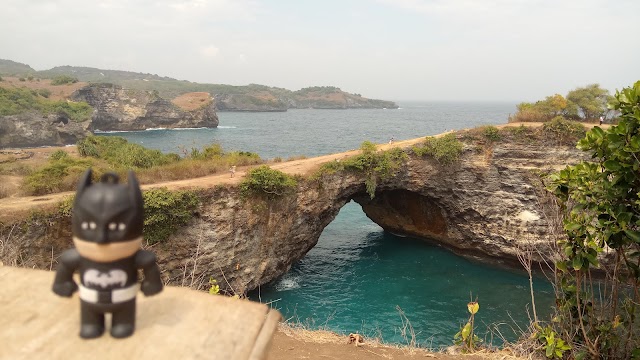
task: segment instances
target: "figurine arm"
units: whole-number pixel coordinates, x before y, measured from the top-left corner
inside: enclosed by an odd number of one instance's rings
[[[142,292],[147,296],[154,295],[162,291],[163,285],[160,276],[160,271],[156,263],[156,257],[152,252],[141,250],[136,254],[136,266],[143,269],[144,277],[141,287]]]
[[[76,249],[68,249],[60,256],[60,262],[56,270],[56,274],[52,290],[59,296],[70,297],[78,288],[77,284],[74,282],[72,277],[74,272],[78,268],[80,260],[80,256]]]

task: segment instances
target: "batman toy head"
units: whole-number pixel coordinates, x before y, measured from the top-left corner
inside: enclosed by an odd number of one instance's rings
[[[92,184],[91,178],[92,172],[90,168],[83,175],[79,183],[74,203],[72,219],[72,229],[74,237],[83,241],[96,243],[101,245],[118,242],[127,242],[142,237],[143,227],[143,203],[142,194],[137,179],[131,170],[128,174],[128,185],[119,184],[119,176],[114,173],[107,173],[103,175],[98,183]]]

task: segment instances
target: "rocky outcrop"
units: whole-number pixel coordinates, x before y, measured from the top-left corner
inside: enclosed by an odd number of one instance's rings
[[[46,115],[33,111],[16,115],[4,116],[0,116],[0,148],[17,147],[62,146],[75,143],[80,139],[92,134],[89,130],[91,121],[75,122],[62,113]]]
[[[164,242],[153,246],[166,280],[171,283],[186,283],[206,287],[209,278],[213,277],[226,289],[237,292],[253,289],[282,275],[315,245],[324,228],[332,221],[347,202],[354,200],[361,204],[364,212],[387,231],[409,235],[445,246],[463,255],[481,258],[491,262],[516,263],[520,248],[534,249],[535,261],[551,257],[550,246],[554,243],[557,221],[556,208],[542,189],[539,173],[556,170],[585,159],[585,154],[572,147],[500,143],[490,148],[478,148],[468,145],[461,159],[452,165],[442,166],[430,158],[411,157],[393,178],[378,184],[374,199],[366,193],[364,178],[356,173],[339,173],[323,175],[320,179],[302,181],[295,192],[277,200],[269,201],[257,198],[242,199],[237,188],[219,186],[201,190],[202,205],[191,223]],[[32,227],[27,234],[6,226],[0,230],[0,238],[13,230],[11,243],[22,246],[11,255],[1,254],[0,259],[7,264],[13,264],[11,259],[29,259],[27,266],[50,267],[51,257],[71,245],[67,219],[42,221],[43,226]]]
[[[71,97],[76,101],[85,101],[94,108],[91,130],[114,131],[128,131],[143,130],[151,128],[188,128],[217,127],[219,123],[213,99],[198,109],[190,111],[184,111],[170,102],[158,96],[156,92],[148,91],[125,89],[119,86],[110,84],[92,84],[75,92]]]

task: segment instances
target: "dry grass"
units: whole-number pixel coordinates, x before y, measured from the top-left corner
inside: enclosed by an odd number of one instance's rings
[[[16,77],[6,77],[2,76],[3,81],[0,82],[0,87],[9,88],[25,88],[35,90],[46,89],[52,92],[48,99],[55,100],[61,100],[69,98],[73,92],[89,84],[88,83],[82,82],[77,82],[72,84],[56,85],[51,85],[51,79],[36,79],[21,81]]]
[[[211,103],[213,100],[210,94],[206,92],[193,92],[189,93],[183,94],[173,99],[171,102],[182,109],[187,111],[191,111],[199,109]]]

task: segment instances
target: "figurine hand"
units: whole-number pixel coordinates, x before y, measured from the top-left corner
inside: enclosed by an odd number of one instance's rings
[[[141,290],[144,294],[146,296],[151,296],[157,294],[161,292],[163,287],[162,283],[158,282],[159,283],[153,283],[149,281],[143,281],[141,286]]]
[[[67,281],[59,283],[54,283],[53,288],[53,292],[58,295],[60,296],[69,297],[78,289],[78,287],[75,282],[71,281]]]

